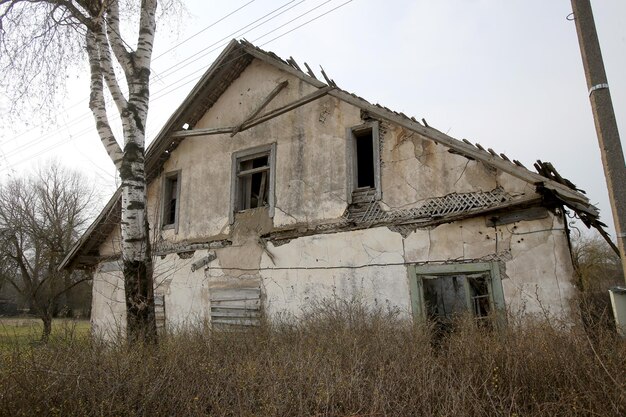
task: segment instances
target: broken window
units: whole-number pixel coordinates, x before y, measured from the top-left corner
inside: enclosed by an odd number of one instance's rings
[[[237,175],[238,189],[237,200],[238,204],[237,208],[239,211],[254,208],[262,207],[268,205],[269,184],[269,174],[270,170],[269,161],[269,152],[262,154],[238,160]]]
[[[355,132],[356,161],[355,165],[356,175],[356,188],[375,188],[374,175],[374,163],[373,140],[371,128],[361,131]]]
[[[504,298],[500,278],[500,268],[497,262],[483,263],[454,264],[444,265],[425,265],[415,266],[411,274],[412,300],[414,315],[419,319],[428,319],[441,324],[448,323],[456,317],[465,313],[470,313],[477,321],[483,321],[504,308]]]
[[[349,129],[349,152],[352,162],[350,167],[351,171],[349,190],[350,194],[367,190],[375,190],[376,199],[381,199],[380,180],[380,168],[379,145],[378,122],[374,121],[358,126]]]
[[[162,222],[162,226],[165,228],[173,228],[177,225],[178,220],[180,185],[180,171],[166,174],[164,178],[163,191]]]
[[[275,144],[238,152],[233,155],[233,184],[231,200],[232,204],[232,212],[240,211],[262,207],[269,207],[271,217],[273,206],[274,160],[275,150]],[[231,224],[233,219],[231,216]]]

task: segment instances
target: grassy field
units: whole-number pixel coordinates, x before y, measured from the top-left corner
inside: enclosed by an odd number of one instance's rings
[[[603,331],[588,333],[576,325],[566,326],[544,320],[509,321],[509,326],[499,331],[477,326],[473,320],[460,321],[453,332],[441,334],[429,326],[417,326],[386,313],[373,314],[361,309],[322,310],[296,323],[269,323],[244,331],[215,331],[199,329],[167,335],[155,346],[131,346],[108,343],[88,336],[83,340],[7,349],[0,362],[0,415],[93,416],[335,416],[339,417],[418,416],[460,417],[487,416],[626,416],[626,343]]]
[[[0,349],[5,349],[14,346],[25,346],[33,343],[37,343],[41,337],[43,325],[40,319],[29,317],[20,317],[16,318],[0,318]],[[80,338],[89,335],[90,329],[90,324],[89,320],[58,319],[54,319],[53,322],[51,340],[67,340],[76,337]]]

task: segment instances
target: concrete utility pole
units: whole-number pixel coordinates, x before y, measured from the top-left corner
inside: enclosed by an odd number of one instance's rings
[[[626,167],[608,84],[590,2],[589,0],[571,0],[578,37],[591,103],[611,205],[625,279],[626,277]],[[610,290],[611,299],[618,330],[622,336],[626,336],[626,287],[615,287]]]

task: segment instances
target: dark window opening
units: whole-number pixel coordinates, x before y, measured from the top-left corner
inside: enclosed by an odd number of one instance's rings
[[[356,145],[356,182],[357,188],[375,188],[375,180],[374,155],[372,129],[366,130],[354,133]]]
[[[482,276],[472,277],[468,277],[469,290],[472,307],[472,313],[476,319],[483,319],[488,317],[491,309],[488,281],[484,275]]]
[[[489,317],[491,306],[489,284],[485,274],[466,275],[423,276],[423,291],[427,317],[432,320],[439,323],[446,323],[459,315],[469,311],[475,318],[480,320]]]
[[[170,225],[174,225],[176,222],[177,205],[178,193],[178,175],[167,177],[165,181],[164,199],[163,222],[163,226]]]
[[[268,206],[269,184],[270,177],[269,154],[264,154],[259,156],[243,159],[238,161],[237,172],[238,182],[237,199],[238,203],[237,210],[244,210],[266,206]]]

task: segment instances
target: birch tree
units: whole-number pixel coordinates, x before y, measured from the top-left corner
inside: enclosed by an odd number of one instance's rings
[[[149,105],[150,66],[156,27],[157,0],[126,1],[122,0],[0,0],[0,54],[2,85],[13,107],[31,103],[33,90],[48,92],[47,97],[52,101],[64,80],[68,70],[80,57],[88,59],[90,74],[90,94],[89,105],[100,140],[119,173],[122,191],[121,245],[127,316],[127,337],[130,342],[156,340],[156,327],[154,313],[153,285],[146,201],[146,177],[144,169],[145,145],[145,129]],[[105,102],[105,90],[109,93],[121,119],[123,138],[116,137]],[[122,37],[121,19],[123,15],[136,23],[134,37]]]

